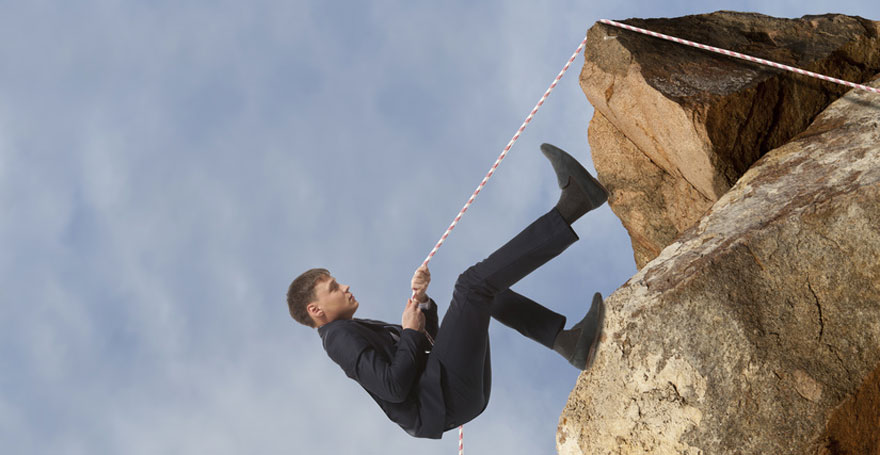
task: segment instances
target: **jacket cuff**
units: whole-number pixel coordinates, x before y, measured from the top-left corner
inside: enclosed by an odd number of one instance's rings
[[[430,311],[436,308],[436,303],[429,297],[428,296],[428,300],[424,302],[419,303],[418,305],[420,309],[424,312],[425,311]]]

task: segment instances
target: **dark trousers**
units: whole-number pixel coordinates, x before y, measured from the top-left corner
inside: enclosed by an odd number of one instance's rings
[[[441,364],[441,380],[446,411],[445,429],[450,429],[470,421],[482,412],[488,403],[491,386],[491,372],[488,328],[490,316],[551,349],[558,331],[564,327],[565,317],[509,289],[515,283],[563,251],[579,238],[554,208],[534,222],[484,260],[468,268],[456,281],[451,304],[444,317],[430,357]]]

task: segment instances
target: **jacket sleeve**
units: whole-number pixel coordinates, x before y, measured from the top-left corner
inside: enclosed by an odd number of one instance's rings
[[[399,340],[396,345],[396,350],[390,362],[385,356],[371,347],[363,351],[358,359],[355,372],[357,380],[365,389],[382,399],[394,403],[399,403],[405,401],[415,383],[424,369],[427,357],[426,350],[430,347],[427,339],[422,333],[411,329],[404,329]]]
[[[369,392],[386,401],[396,403],[404,401],[423,370],[426,362],[429,343],[423,333],[410,329],[403,330],[390,359],[370,344],[365,338],[354,331],[349,324],[334,322],[332,326],[328,326],[324,339],[324,347],[331,359],[343,369],[347,376],[355,380]]]
[[[426,318],[425,328],[432,339],[436,339],[439,326],[438,323],[438,311],[435,301],[429,297],[429,301],[418,304]]]

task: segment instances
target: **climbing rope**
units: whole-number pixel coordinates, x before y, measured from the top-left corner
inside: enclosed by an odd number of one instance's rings
[[[468,209],[487,182],[492,176],[504,158],[543,104],[583,48],[586,43],[586,36],[567,62],[532,110],[501,153],[486,175],[447,229],[423,262],[423,265],[427,265],[454,228]]]
[[[790,66],[744,54],[699,43],[655,32],[606,19],[602,19],[598,21],[605,24],[685,45],[745,60],[815,78],[875,93],[880,93],[880,89],[839,79]]]
[[[493,175],[502,161],[553,90],[586,44],[587,38],[585,37],[559,73],[510,140],[478,186],[425,259],[421,265],[428,264],[489,180]],[[702,44],[632,26],[607,19],[600,19],[601,23],[689,46],[749,61],[843,85],[875,93],[880,93],[880,89],[839,79],[740,53]],[[463,455],[463,424],[459,429],[459,455]],[[434,340],[429,337],[432,345]]]

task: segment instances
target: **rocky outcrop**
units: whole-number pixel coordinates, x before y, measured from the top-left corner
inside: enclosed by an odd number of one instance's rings
[[[581,376],[559,421],[558,444],[560,454],[880,454],[880,233],[880,95],[854,91],[829,106],[808,129],[756,162],[704,217],[607,299],[606,337],[593,368]]]
[[[630,233],[637,267],[641,268],[700,218],[726,192],[755,161],[770,150],[780,146],[805,129],[815,116],[846,91],[844,87],[780,71],[600,24],[590,28],[580,83],[596,113],[590,125],[589,138],[598,177],[611,192],[610,205]],[[799,19],[779,19],[756,14],[722,12],[672,19],[626,20],[632,25],[768,59],[844,79],[861,82],[880,72],[880,23],[859,18],[838,15],[810,16]]]
[[[606,109],[619,116],[628,97],[632,114],[629,127],[599,108],[589,130],[599,177],[612,191],[616,210],[666,233],[662,240],[650,228],[632,236],[634,246],[642,242],[663,248],[607,300],[606,333],[593,368],[580,376],[558,423],[557,446],[560,454],[837,454],[880,455],[880,95],[856,90],[828,102],[796,129],[787,123],[803,121],[793,112],[777,118],[764,129],[778,131],[760,140],[713,133],[712,128],[748,133],[760,116],[729,115],[728,123],[704,121],[721,97],[765,96],[771,86],[785,94],[773,112],[788,112],[788,100],[803,108],[806,102],[788,92],[831,90],[805,81],[786,81],[779,74],[752,74],[750,82],[723,70],[714,85],[679,87],[685,102],[659,92],[657,86],[678,84],[646,78],[645,56],[628,54],[619,68]],[[843,24],[873,24],[866,20],[824,15],[801,21]],[[671,126],[668,138],[661,125],[644,127],[654,114]],[[698,80],[711,72],[701,62],[691,69],[698,74],[686,81]],[[591,29],[591,38],[614,36],[608,29]],[[639,139],[627,127],[653,132]],[[749,155],[757,160],[749,166],[735,158]],[[796,47],[827,48],[823,43],[804,43]],[[865,78],[880,88],[880,74]],[[741,176],[724,172],[746,165]],[[616,34],[620,53],[630,49]],[[687,167],[698,158],[705,160],[700,166]],[[837,39],[820,34],[813,41]],[[723,87],[741,87],[723,95]],[[673,149],[676,136],[684,145]],[[752,106],[751,113],[766,107]]]

